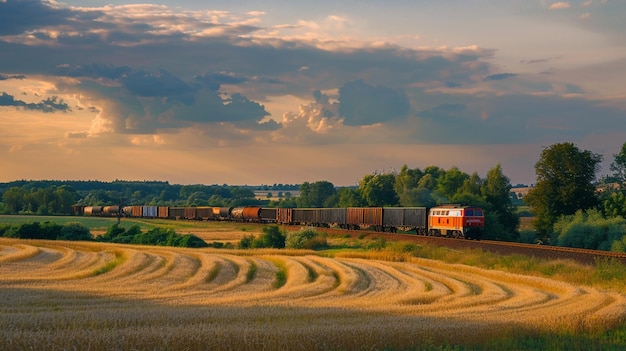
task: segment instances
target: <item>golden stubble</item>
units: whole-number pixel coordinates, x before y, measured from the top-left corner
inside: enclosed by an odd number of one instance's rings
[[[178,342],[188,343],[189,347],[219,336],[247,335],[245,342],[238,338],[228,341],[229,348],[255,349],[253,345],[270,348],[322,347],[318,335],[326,335],[329,346],[350,349],[359,344],[409,346],[424,338],[431,340],[484,341],[492,337],[513,334],[522,330],[529,331],[579,332],[607,328],[623,322],[626,315],[626,299],[624,295],[542,278],[408,257],[399,262],[351,257],[321,257],[310,251],[286,250],[236,250],[192,249],[89,243],[4,239],[0,238],[0,346],[16,346],[17,338],[30,337],[35,343],[68,340],[92,342],[95,349],[105,349],[112,332],[125,335],[123,347],[167,348],[183,329],[194,336]],[[298,336],[301,343],[282,338],[278,335]]]

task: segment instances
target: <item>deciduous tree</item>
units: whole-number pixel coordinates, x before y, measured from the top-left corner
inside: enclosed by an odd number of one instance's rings
[[[582,151],[572,143],[566,142],[551,145],[543,150],[538,161],[535,166],[537,181],[535,186],[524,199],[533,209],[536,215],[535,226],[540,236],[548,238],[552,231],[553,225],[560,215],[570,215],[581,209],[588,209],[594,207],[598,201],[593,183],[603,156],[587,150]]]

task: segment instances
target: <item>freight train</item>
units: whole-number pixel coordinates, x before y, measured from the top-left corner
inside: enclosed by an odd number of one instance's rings
[[[285,225],[295,225],[346,229],[353,230],[366,229],[385,232],[412,231],[419,235],[454,237],[480,240],[485,227],[484,212],[480,207],[458,204],[449,204],[431,208],[421,207],[359,207],[337,208],[272,208],[257,206],[227,207],[179,207],[157,206],[74,206],[75,215],[122,217],[226,221],[270,223]]]

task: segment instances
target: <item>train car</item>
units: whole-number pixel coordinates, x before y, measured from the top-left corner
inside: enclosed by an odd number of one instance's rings
[[[72,208],[74,215],[79,216],[84,216],[85,214],[85,207],[87,206],[81,205],[73,205]]]
[[[182,218],[190,220],[194,220],[198,219],[197,212],[197,208],[195,207],[185,207],[183,208],[184,214]]]
[[[427,220],[427,211],[426,207],[383,207],[383,231],[397,232],[398,229],[408,231],[415,230],[417,234],[425,235],[427,232],[428,221]]]
[[[260,221],[263,223],[276,223],[277,219],[277,209],[275,208],[261,208],[260,213]]]
[[[484,230],[484,213],[482,209],[474,206],[454,205],[443,205],[429,209],[428,226],[429,228],[428,235],[435,236],[442,236],[458,238],[474,239],[479,240]]]
[[[158,206],[157,210],[157,214],[158,218],[165,219],[170,218],[169,211],[169,207],[167,206]]]
[[[145,218],[157,218],[158,216],[158,207],[156,206],[151,206],[145,205],[147,206],[141,206],[142,210],[142,217]]]
[[[218,220],[222,220],[227,221],[225,220],[230,220],[231,216],[231,212],[233,208],[234,207],[214,207],[214,211],[215,219]]]
[[[102,209],[102,213],[104,216],[108,216],[113,217],[118,216],[118,215],[120,211],[120,206],[104,206]]]
[[[139,218],[143,216],[143,207],[141,206],[131,206],[131,217],[134,217]]]
[[[209,207],[204,206],[200,207],[196,207],[196,219],[203,220],[213,220],[214,216],[213,207]]]
[[[357,230],[363,228],[367,228],[383,231],[383,207],[348,207],[346,210],[346,222],[345,224],[347,229],[353,229]]]
[[[346,208],[318,208],[316,212],[316,220],[319,226],[323,227],[327,227],[340,226],[346,223],[347,212]]]
[[[84,209],[84,215],[89,216],[101,216],[103,207],[101,206],[85,206]]]
[[[168,214],[169,217],[167,218],[174,219],[184,219],[185,217],[185,208],[183,207],[169,207]]]

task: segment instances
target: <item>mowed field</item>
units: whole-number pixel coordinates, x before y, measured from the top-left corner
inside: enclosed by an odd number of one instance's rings
[[[79,242],[24,240],[0,238],[0,350],[350,350],[419,349],[442,344],[476,344],[499,338],[537,333],[587,333],[612,328],[624,322],[626,315],[626,297],[622,293],[569,284],[558,280],[485,269],[408,256],[399,262],[358,258],[347,254],[326,255],[315,251],[194,249]],[[207,240],[237,240],[247,233],[223,229],[212,234],[201,229],[195,231]]]

